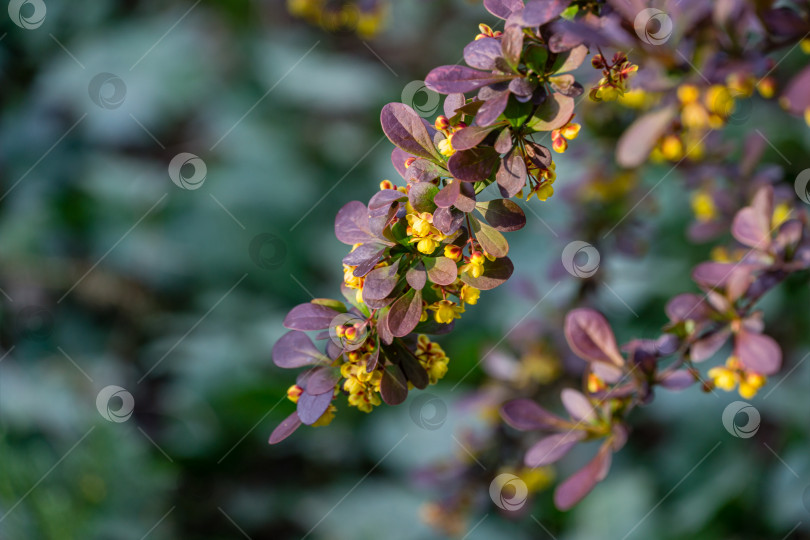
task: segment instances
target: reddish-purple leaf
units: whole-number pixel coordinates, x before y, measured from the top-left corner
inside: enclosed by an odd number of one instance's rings
[[[388,314],[390,310],[390,307],[383,307],[378,313],[377,322],[377,330],[382,342],[390,345],[393,341],[394,337],[391,332],[388,326]]]
[[[395,301],[390,310],[387,317],[388,328],[394,337],[403,337],[411,333],[418,323],[422,313],[422,299],[420,291],[412,289],[406,293]]]
[[[527,170],[523,156],[516,152],[512,152],[502,159],[498,170],[496,174],[496,181],[499,187],[501,195],[510,198],[521,192],[525,184],[527,176]]]
[[[492,147],[482,147],[463,151],[456,152],[448,161],[448,167],[453,176],[459,180],[467,182],[475,182],[482,181],[488,178],[500,158],[497,152]]]
[[[461,183],[459,196],[454,204],[455,208],[463,212],[468,213],[474,210],[476,203],[475,189],[472,183]]]
[[[507,26],[503,32],[501,39],[501,49],[503,58],[514,68],[518,65],[522,51],[524,34],[522,28],[515,26]]]
[[[399,279],[398,270],[398,263],[394,262],[393,264],[372,270],[366,277],[364,282],[363,293],[364,300],[381,300],[388,297],[393,291],[397,284]]]
[[[454,261],[446,257],[426,257],[423,259],[427,271],[427,275],[431,282],[442,286],[446,286],[454,283],[457,277],[457,266]]]
[[[501,45],[498,39],[492,38],[483,38],[474,41],[465,46],[463,55],[466,63],[473,68],[489,71],[495,69],[495,60],[502,56]]]
[[[513,264],[507,256],[502,258],[498,258],[493,261],[486,260],[484,264],[484,270],[482,275],[477,278],[472,277],[466,273],[461,275],[462,281],[480,290],[490,290],[499,286],[508,280],[512,275],[514,268]]]
[[[533,142],[527,142],[525,145],[525,152],[526,156],[533,164],[539,168],[549,168],[552,162],[552,158],[550,150],[546,147]]]
[[[269,444],[276,444],[282,441],[288,437],[301,425],[301,421],[298,416],[297,412],[293,412],[274,429],[269,438]]]
[[[645,162],[658,141],[670,125],[677,111],[676,107],[669,106],[640,117],[622,134],[617,144],[616,157],[617,161],[622,167],[631,168],[637,167]]]
[[[452,135],[452,145],[455,150],[467,150],[475,147],[485,139],[489,133],[496,129],[499,126],[488,126],[484,127],[476,126],[470,126],[460,130]]]
[[[386,404],[394,406],[400,404],[406,400],[408,392],[407,381],[400,367],[396,365],[390,365],[385,367],[381,381],[380,388],[380,392],[382,399]]]
[[[537,87],[537,83],[531,81],[525,77],[518,77],[509,82],[509,91],[516,96],[519,102],[526,102],[532,95]]]
[[[461,183],[460,181],[450,178],[447,183],[434,197],[434,203],[440,208],[448,208],[454,205],[459,196]]]
[[[339,313],[339,312],[329,307],[322,305],[310,303],[305,303],[294,307],[287,315],[284,320],[283,325],[288,329],[305,331],[322,330],[329,328],[332,321]]]
[[[562,483],[555,491],[554,497],[555,505],[562,511],[568,510],[574,506],[590,493],[595,486],[606,477],[610,467],[612,455],[610,448],[607,444],[602,446],[593,460]]]
[[[332,392],[336,384],[341,377],[340,371],[336,368],[329,366],[322,366],[313,370],[307,379],[305,389],[308,394],[317,395],[327,392]]]
[[[523,0],[484,0],[484,7],[492,14],[502,19],[506,19],[510,16],[512,12],[523,8],[524,6]]]
[[[533,401],[528,399],[518,399],[507,402],[503,405],[500,412],[501,416],[506,423],[516,429],[522,431],[545,430],[554,430],[566,425],[566,421],[560,417],[548,411]]]
[[[807,66],[796,76],[791,81],[782,95],[780,102],[783,102],[793,114],[802,115],[810,106],[810,66]]]
[[[368,222],[369,214],[366,205],[358,201],[352,201],[343,206],[336,216],[335,225],[335,230],[338,240],[346,244],[351,245],[368,241],[373,238],[369,228]]]
[[[489,201],[476,203],[476,208],[483,216],[486,221],[494,228],[499,231],[506,232],[516,231],[522,229],[526,224],[526,218],[524,212],[517,204],[510,200],[504,199],[497,199]]]
[[[588,54],[588,48],[582,44],[574,48],[567,53],[559,55],[557,60],[554,65],[555,72],[559,74],[567,73],[576,69],[583,63]],[[564,58],[561,63],[560,62],[560,58]]]
[[[392,152],[391,159],[393,165],[397,171],[402,177],[403,179],[407,179],[407,169],[405,163],[408,159],[417,157],[412,155],[397,147],[396,146]]]
[[[475,118],[475,123],[480,126],[488,126],[494,123],[504,111],[508,103],[510,92],[504,90],[487,99],[485,103],[480,107]]]
[[[700,285],[708,288],[723,287],[731,275],[732,271],[735,267],[735,263],[705,262],[696,266],[692,273],[692,279]]]
[[[299,398],[297,404],[297,414],[303,424],[310,425],[316,422],[327,410],[333,399],[333,394],[329,392],[316,395],[309,394],[307,391],[304,391]]]
[[[579,308],[568,313],[565,322],[565,335],[569,345],[574,352],[583,359],[593,362],[605,362],[619,366],[623,365],[624,361],[619,352],[613,332],[604,316],[594,310],[586,308]]]
[[[379,261],[383,254],[386,246],[376,243],[367,243],[359,246],[347,254],[342,260],[343,264],[350,266],[357,266],[365,263],[370,260],[372,260],[372,268]],[[355,274],[358,275],[365,275],[363,274]]]
[[[411,107],[401,103],[389,103],[383,107],[381,114],[381,123],[384,133],[394,145],[415,156],[431,159],[441,160],[441,156],[437,152],[427,128],[422,119]]]
[[[427,87],[432,90],[443,94],[460,93],[466,93],[493,84],[510,80],[512,75],[495,74],[481,71],[464,66],[454,65],[435,67],[428,75],[425,80]]]
[[[588,423],[596,419],[596,411],[594,406],[586,396],[580,392],[571,388],[567,388],[561,391],[561,400],[566,410],[576,421],[580,421]]]
[[[526,27],[533,27],[543,25],[558,17],[569,5],[569,0],[530,0],[526,5],[522,12],[517,12],[511,20]]]
[[[532,468],[550,465],[563,457],[578,443],[583,440],[586,434],[582,431],[570,431],[565,433],[555,434],[542,438],[529,449],[525,455],[524,461],[525,465]]]
[[[466,103],[466,99],[464,95],[465,94],[457,93],[447,95],[443,106],[444,110],[444,115],[451,119],[456,113],[457,109],[464,106]]]
[[[274,364],[282,368],[296,368],[323,362],[328,363],[329,359],[319,351],[306,334],[299,331],[293,330],[283,335],[276,343],[272,350],[272,356]]]
[[[770,244],[770,216],[766,217],[761,215],[754,207],[744,207],[736,215],[733,221],[731,231],[734,238],[744,245],[763,251],[767,250]]]
[[[423,158],[419,158],[410,165],[406,170],[404,177],[407,181],[414,183],[424,183],[431,182],[435,179],[447,175],[447,171],[436,163]]]
[[[511,151],[513,147],[512,132],[510,128],[506,127],[501,131],[496,140],[494,144],[494,147],[497,152],[501,154],[505,154]]]
[[[735,355],[743,366],[748,370],[764,375],[773,375],[780,370],[782,362],[782,352],[777,342],[767,335],[755,333],[742,329],[735,335]]]

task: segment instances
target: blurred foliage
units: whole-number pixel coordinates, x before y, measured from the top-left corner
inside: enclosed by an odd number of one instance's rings
[[[0,16],[0,289],[0,537],[9,539],[132,538],[239,538],[442,538],[418,519],[423,503],[440,495],[413,483],[413,470],[465,452],[452,435],[481,423],[464,409],[466,393],[485,378],[477,361],[520,320],[545,314],[551,322],[577,285],[572,278],[539,307],[516,284],[488,297],[443,345],[454,362],[436,393],[451,407],[447,422],[436,430],[423,430],[410,419],[407,405],[368,416],[344,409],[329,430],[305,430],[279,447],[267,447],[268,432],[291,411],[282,401],[289,379],[270,363],[269,349],[282,332],[281,319],[289,307],[337,288],[342,249],[331,233],[335,213],[350,197],[362,197],[394,172],[377,122],[379,108],[438,63],[453,62],[484,16],[481,6],[460,1],[392,1],[389,25],[373,42],[349,32],[330,34],[289,15],[283,2],[48,1],[44,24],[28,31]],[[807,350],[810,296],[804,284],[790,283],[767,301],[768,324],[788,352],[784,383],[755,402],[764,419],[757,439],[734,439],[721,428],[720,414],[733,395],[662,395],[639,422],[631,445],[618,455],[615,471],[581,506],[564,515],[542,494],[530,511],[558,538],[780,538],[800,524],[792,537],[809,537],[810,481]],[[689,266],[705,257],[709,247],[691,244],[683,233],[690,219],[688,198],[674,176],[644,209],[646,249],[640,257],[612,256],[602,264],[612,290],[602,290],[600,300],[621,338],[640,335],[662,325],[664,300],[690,287]],[[566,242],[560,235],[577,209],[534,205],[539,218],[513,237],[517,275],[544,293],[553,281],[545,273]],[[546,534],[532,518],[511,522],[486,503],[482,514],[468,516],[469,538],[539,538]],[[775,126],[754,114],[749,124],[768,132],[789,161],[787,179],[805,167],[808,137],[801,125]],[[172,158],[185,151],[205,161],[208,175],[199,190],[184,190],[173,184],[167,171]],[[134,414],[127,422],[108,422],[96,408],[96,395],[108,385],[122,386],[134,396]],[[126,90],[122,101],[100,106],[90,82],[104,72],[118,77]],[[573,150],[560,159],[559,186],[584,174],[587,165]],[[652,186],[667,171],[660,169],[643,182]]]

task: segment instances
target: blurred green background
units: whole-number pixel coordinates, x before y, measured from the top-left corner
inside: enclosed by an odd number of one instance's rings
[[[332,235],[333,216],[347,200],[367,200],[382,179],[396,177],[377,119],[383,103],[401,100],[434,109],[427,95],[415,95],[413,86],[435,65],[457,62],[480,22],[494,22],[477,2],[395,0],[382,33],[373,39],[348,32],[330,33],[290,16],[283,1],[49,1],[42,25],[26,30],[0,14],[0,315],[0,539],[229,539],[233,538],[392,539],[443,538],[419,520],[421,505],[443,493],[413,483],[414,470],[443,458],[466,458],[457,429],[481,423],[459,406],[484,378],[477,361],[519,323],[545,318],[544,331],[559,335],[559,320],[581,282],[548,272],[569,240],[565,227],[578,214],[558,197],[527,212],[530,226],[510,237],[517,272],[512,284],[484,296],[450,335],[439,339],[452,360],[450,374],[433,392],[450,406],[447,421],[437,430],[423,430],[410,419],[407,405],[366,415],[342,406],[329,429],[302,429],[278,447],[267,446],[268,434],[294,407],[282,398],[294,376],[273,366],[269,355],[287,309],[314,296],[338,295],[344,247]],[[639,416],[630,445],[618,455],[611,475],[585,502],[567,515],[555,511],[546,492],[531,503],[532,518],[510,519],[489,502],[485,486],[497,471],[486,471],[467,538],[810,538],[810,362],[806,362],[810,300],[805,281],[793,280],[766,300],[767,326],[785,347],[788,376],[766,399],[767,387],[753,403],[763,415],[756,438],[735,439],[722,428],[721,413],[736,396],[664,392]],[[693,290],[688,269],[707,256],[710,246],[690,244],[683,233],[691,219],[688,198],[674,174],[639,212],[648,242],[642,256],[622,256],[606,242],[599,273],[611,288],[601,288],[593,301],[612,321],[620,338],[649,337],[664,323],[663,304],[673,294]],[[802,124],[778,125],[756,109],[750,123],[773,135],[787,159],[785,179],[807,166],[808,137]],[[114,413],[127,391],[135,401],[131,419],[105,420],[96,396],[110,385],[125,389],[109,402]],[[558,188],[584,175],[589,156],[573,150],[559,159]],[[181,152],[198,156],[197,168],[169,164]],[[173,176],[203,180],[185,189],[171,181]],[[654,168],[645,182],[652,186],[667,170]],[[561,476],[585,458],[575,456],[562,466]],[[540,296],[525,293],[528,280]],[[543,303],[536,300],[559,283]]]

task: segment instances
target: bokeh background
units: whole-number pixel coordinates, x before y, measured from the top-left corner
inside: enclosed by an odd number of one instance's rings
[[[333,216],[346,201],[368,198],[383,178],[397,179],[377,119],[383,103],[402,100],[431,115],[438,105],[415,85],[435,65],[457,62],[480,22],[493,22],[478,2],[395,0],[373,36],[373,24],[334,32],[290,14],[284,1],[46,1],[47,15],[36,28],[25,29],[0,15],[0,539],[378,539],[445,538],[422,521],[426,504],[452,492],[453,485],[418,482],[420,469],[447,460],[478,467],[463,438],[491,422],[473,406],[477,389],[495,384],[478,363],[494,351],[545,365],[533,371],[553,404],[560,386],[577,384],[576,365],[570,364],[558,327],[566,308],[581,295],[607,315],[621,339],[652,336],[663,323],[666,298],[692,290],[690,266],[706,258],[712,246],[687,240],[691,208],[679,174],[670,175],[623,226],[638,249],[620,251],[617,240],[596,235],[571,238],[567,230],[583,211],[562,195],[531,207],[528,227],[510,237],[517,273],[510,284],[483,297],[451,334],[439,340],[453,361],[447,379],[429,391],[449,408],[440,428],[426,429],[414,420],[413,406],[383,407],[368,416],[343,406],[330,428],[302,429],[281,445],[269,447],[266,438],[293,407],[283,398],[292,376],[272,365],[270,354],[285,312],[298,303],[338,293],[344,248],[332,235]],[[723,428],[720,415],[735,395],[663,392],[636,418],[635,432],[605,482],[572,513],[554,511],[549,491],[541,492],[516,519],[498,510],[485,490],[498,471],[483,466],[461,537],[475,538],[810,538],[810,363],[807,359],[810,295],[804,280],[790,281],[765,301],[767,327],[786,349],[786,371],[753,401],[763,420],[755,438],[735,438]],[[808,129],[757,106],[731,130],[765,132],[779,152],[766,149],[766,158],[781,168],[785,183],[808,165]],[[593,242],[601,251],[600,288],[556,270],[563,247],[573,239]],[[574,185],[596,165],[596,144],[585,133],[559,161],[557,186]],[[124,422],[96,404],[99,393],[112,384],[110,411],[117,411],[131,394],[135,412]],[[667,167],[652,167],[628,207],[667,173]],[[556,475],[565,475],[586,457],[575,454]],[[181,152],[198,156],[196,163],[170,165]],[[785,67],[805,62],[798,50],[786,59]],[[560,347],[531,348],[542,337]],[[173,183],[171,176],[195,179],[194,184]]]

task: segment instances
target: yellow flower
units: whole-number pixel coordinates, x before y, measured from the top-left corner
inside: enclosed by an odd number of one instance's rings
[[[765,376],[745,370],[736,357],[732,356],[728,358],[724,367],[716,367],[709,370],[708,375],[712,380],[715,386],[725,391],[733,391],[739,383],[739,395],[745,399],[752,399],[768,380]]]
[[[460,261],[463,256],[463,251],[461,247],[453,244],[447,244],[444,249],[444,256],[456,262]]]
[[[476,288],[466,284],[462,286],[460,293],[460,299],[466,304],[475,305],[480,297],[480,290]]]
[[[554,189],[551,182],[547,182],[537,186],[532,190],[530,192],[527,198],[527,203],[533,195],[540,201],[545,201],[549,198],[554,195]]]
[[[713,381],[715,386],[725,391],[733,391],[737,384],[737,377],[734,371],[724,367],[716,367],[709,370],[708,375]]]
[[[804,112],[804,119],[807,125],[810,126],[810,107],[808,107]]]
[[[455,150],[452,145],[452,141],[451,140],[452,136],[450,136],[439,142],[438,147],[439,151],[443,156],[450,157],[455,154]]]
[[[792,209],[789,204],[783,202],[777,205],[774,210],[772,218],[772,229],[775,229],[779,227],[791,217],[792,213]]]
[[[434,317],[436,321],[441,324],[446,324],[452,322],[455,318],[460,318],[460,314],[464,312],[464,308],[448,300],[441,300],[428,307],[435,312]]]
[[[735,107],[735,100],[728,88],[721,85],[713,85],[708,90],[705,97],[705,102],[709,110],[721,117],[726,118],[732,113]]]
[[[419,335],[417,341],[417,346],[415,351],[415,355],[424,369],[427,371],[430,384],[435,384],[447,373],[449,359],[439,345],[433,342],[425,335]]]
[[[479,252],[474,252],[471,256],[468,263],[461,267],[461,272],[469,275],[474,278],[478,278],[483,274],[484,268],[485,258],[483,254]]]
[[[434,239],[430,238],[423,238],[418,241],[417,246],[417,250],[421,253],[428,255],[432,254],[439,245]]]
[[[348,399],[349,405],[353,406],[364,412],[370,412],[374,407],[382,403],[379,395],[382,373],[376,369],[369,373],[366,368],[366,363],[371,354],[366,348],[366,352],[360,353],[353,351],[347,355],[347,362],[341,365],[341,376],[346,379],[343,384],[343,389],[349,394]]]
[[[759,93],[763,98],[767,99],[771,99],[775,95],[776,91],[776,84],[775,80],[771,77],[766,77],[761,80],[757,83],[756,87]]]
[[[711,221],[717,217],[717,209],[711,194],[706,191],[701,190],[694,194],[691,199],[691,203],[693,211],[698,221],[705,222]]]
[[[696,86],[689,84],[678,86],[677,95],[682,104],[686,105],[697,101],[699,97],[699,90]]]
[[[320,427],[329,425],[335,417],[336,407],[332,404],[330,404],[329,407],[317,421],[312,424],[313,427]]]
[[[801,39],[800,46],[801,50],[806,54],[810,54],[810,38],[806,38],[802,40]]]
[[[665,159],[672,161],[678,161],[683,158],[684,154],[683,143],[677,135],[668,135],[661,141],[660,148],[661,153]]]
[[[303,392],[303,388],[296,384],[289,387],[287,391],[287,398],[294,403],[296,403]]]

